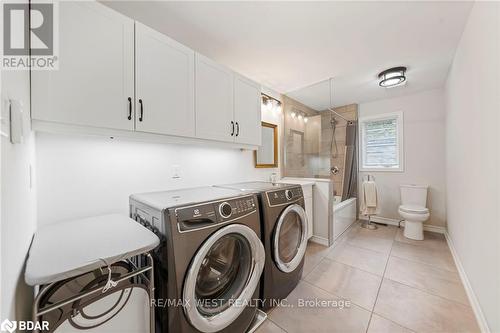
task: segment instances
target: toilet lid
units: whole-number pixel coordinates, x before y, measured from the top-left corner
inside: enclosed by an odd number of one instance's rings
[[[409,213],[418,214],[424,214],[429,213],[429,212],[428,208],[414,205],[401,205],[399,208],[401,211]]]

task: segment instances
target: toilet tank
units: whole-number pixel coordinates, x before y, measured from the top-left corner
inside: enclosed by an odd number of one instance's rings
[[[401,205],[414,205],[422,207],[426,207],[428,186],[420,185],[400,185],[401,201]]]

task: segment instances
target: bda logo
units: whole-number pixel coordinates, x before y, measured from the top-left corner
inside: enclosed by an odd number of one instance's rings
[[[16,330],[17,326],[17,323],[14,321],[10,321],[9,319],[5,319],[0,325],[0,331],[6,331],[12,333]]]

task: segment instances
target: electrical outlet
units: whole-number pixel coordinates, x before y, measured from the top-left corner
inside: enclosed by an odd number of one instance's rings
[[[172,178],[174,179],[178,179],[182,178],[180,176],[180,166],[178,165],[172,165]]]

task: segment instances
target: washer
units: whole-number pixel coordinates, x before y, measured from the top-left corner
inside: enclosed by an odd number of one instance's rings
[[[131,216],[142,223],[147,223],[164,235],[164,241],[154,254],[156,267],[155,286],[157,332],[245,332],[252,322],[256,313],[260,279],[265,264],[265,252],[260,238],[261,234],[258,199],[254,194],[227,189],[210,187],[140,194],[135,194],[130,197]]]
[[[247,182],[225,185],[219,185],[219,187],[239,190],[243,193],[254,193],[258,195],[261,212],[262,237],[266,253],[266,259],[264,271],[261,282],[261,306],[262,310],[268,310],[279,304],[280,301],[287,297],[300,281],[304,262],[304,257],[307,245],[307,218],[304,208],[304,199],[301,185],[285,184],[276,184],[265,182]]]

